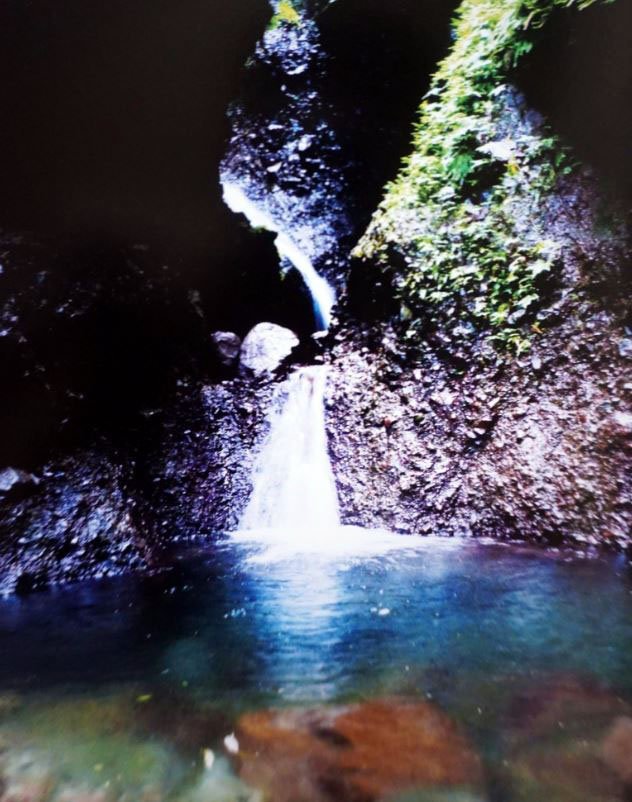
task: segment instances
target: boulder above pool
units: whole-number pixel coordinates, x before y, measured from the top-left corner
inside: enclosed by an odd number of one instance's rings
[[[297,336],[290,330],[274,323],[262,322],[253,327],[244,339],[241,347],[240,362],[242,366],[256,375],[260,375],[274,371],[299,343]]]

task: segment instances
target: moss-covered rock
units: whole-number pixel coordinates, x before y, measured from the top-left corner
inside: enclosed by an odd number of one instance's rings
[[[414,148],[395,180],[387,188],[383,202],[354,253],[359,259],[370,260],[392,273],[408,340],[418,344],[422,331],[458,318],[467,337],[481,331],[519,351],[527,348],[537,309],[541,306],[560,261],[562,243],[551,238],[540,210],[541,198],[552,191],[558,179],[574,169],[568,152],[535,114],[520,116],[521,98],[509,85],[514,67],[533,46],[535,36],[557,6],[586,8],[599,0],[463,0],[454,21],[454,46],[438,69],[420,110],[413,141]]]

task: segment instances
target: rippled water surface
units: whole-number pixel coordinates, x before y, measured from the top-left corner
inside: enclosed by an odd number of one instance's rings
[[[425,787],[414,799],[625,800],[627,776],[616,755],[632,749],[630,702],[632,698],[632,573],[623,558],[586,558],[570,553],[435,539],[418,540],[348,529],[297,548],[275,538],[221,539],[214,545],[190,548],[176,555],[176,568],[155,577],[103,581],[0,603],[0,744],[6,750],[0,764],[13,784],[45,775],[48,784],[37,799],[62,799],[64,788],[93,792],[105,799],[257,799],[257,770],[223,738],[239,731],[241,715],[269,708],[350,704],[362,714],[367,703],[428,705],[448,718],[482,762],[483,773],[473,788]],[[394,736],[366,718],[388,756]],[[320,782],[317,799],[345,798]],[[306,765],[296,759],[296,771],[314,771],[306,753]],[[278,754],[266,752],[274,776]]]

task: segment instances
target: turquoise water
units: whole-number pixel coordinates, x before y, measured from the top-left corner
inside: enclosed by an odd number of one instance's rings
[[[625,799],[627,777],[604,745],[616,722],[628,716],[632,693],[632,570],[622,557],[593,557],[512,546],[434,539],[379,544],[358,554],[354,546],[304,551],[219,539],[215,544],[184,549],[173,557],[173,568],[153,577],[106,580],[0,602],[0,742],[15,759],[7,771],[9,778],[25,749],[36,756],[28,771],[47,775],[49,784],[40,799],[54,799],[60,787],[99,789],[109,799],[249,799],[257,789],[237,778],[243,767],[223,742],[239,725],[239,716],[257,709],[402,699],[431,705],[455,723],[484,763],[484,780],[466,799],[565,800]],[[441,798],[462,799],[464,790],[443,789]],[[556,770],[541,768],[550,759]]]

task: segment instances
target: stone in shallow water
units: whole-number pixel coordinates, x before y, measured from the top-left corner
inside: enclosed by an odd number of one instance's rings
[[[602,757],[607,766],[619,776],[624,783],[632,786],[632,718],[628,716],[621,716],[615,720],[606,735],[601,750]]]
[[[10,751],[5,746],[0,759],[0,802],[44,802],[48,800],[56,784],[55,778],[46,760],[38,753],[33,750]]]
[[[242,344],[240,360],[242,366],[258,375],[274,371],[299,343],[298,337],[290,330],[272,323],[260,323],[255,326],[246,336]]]
[[[610,690],[572,676],[555,678],[526,690],[514,701],[505,732],[507,746],[505,786],[511,790],[510,798],[516,802],[530,802],[541,799],[547,802],[621,802],[625,799],[625,778],[621,775],[620,750],[626,738],[620,743],[616,725],[629,710],[629,706]]]
[[[330,708],[271,710],[244,715],[239,721],[236,731],[240,744],[240,776],[248,785],[261,789],[273,802],[368,802],[417,788],[441,786],[478,788],[483,781],[480,760],[457,727],[445,714],[430,704],[391,699]]]
[[[68,786],[60,789],[53,798],[52,802],[113,802],[113,796],[105,789],[92,789],[80,786]]]

